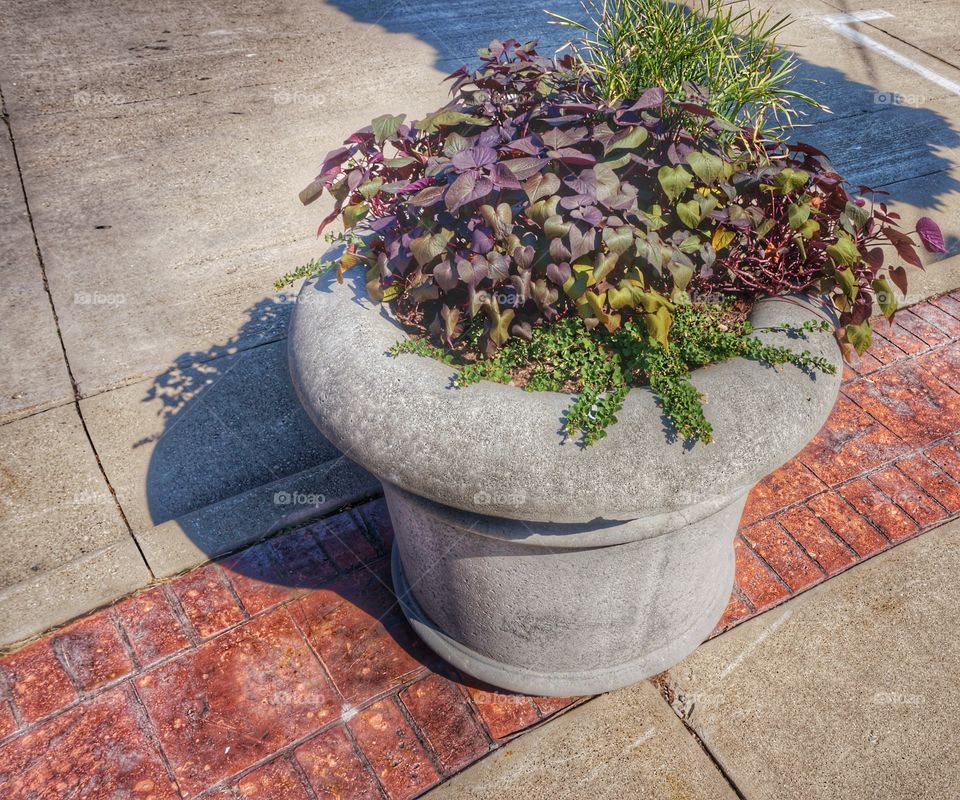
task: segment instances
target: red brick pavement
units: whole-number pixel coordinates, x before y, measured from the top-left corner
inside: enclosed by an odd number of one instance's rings
[[[255,546],[98,611],[0,660],[0,796],[7,800],[33,798],[196,798],[204,800],[298,800],[414,797],[526,730],[578,702],[510,694],[475,684],[444,665],[417,640],[399,612],[390,586],[388,560],[392,531],[382,499]],[[883,328],[870,352],[846,372],[841,398],[822,431],[796,458],[760,482],[749,498],[736,543],[737,585],[715,635],[872,556],[960,514],[960,293],[953,293],[900,313],[895,326]]]

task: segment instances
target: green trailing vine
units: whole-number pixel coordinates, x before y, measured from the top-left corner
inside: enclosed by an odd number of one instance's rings
[[[750,322],[731,315],[731,303],[698,306],[678,305],[667,348],[648,334],[646,326],[630,320],[613,333],[601,328],[588,329],[580,317],[569,317],[533,329],[530,339],[512,338],[490,358],[460,364],[452,382],[459,388],[484,380],[522,384],[526,390],[565,392],[577,394],[565,418],[565,435],[579,436],[583,445],[589,445],[606,436],[631,387],[649,385],[680,437],[690,441],[711,442],[713,430],[703,411],[703,398],[690,380],[693,369],[739,356],[776,365],[791,363],[804,369],[834,374],[835,366],[824,358],[780,346],[767,345],[757,338]],[[432,345],[421,338],[398,341],[389,351],[394,357],[409,352],[455,365],[458,354]],[[829,330],[829,323],[809,321],[800,326],[779,326],[774,330],[787,331],[801,337],[810,332]]]
[[[359,263],[363,258],[353,251],[360,250],[364,244],[363,239],[354,231],[336,232],[329,232],[323,237],[330,246],[341,244],[345,246],[347,253],[339,253],[334,257],[326,259],[315,258],[278,278],[274,282],[275,290],[280,291],[295,284],[299,280],[316,276],[329,269],[342,269],[341,261],[345,258],[354,259],[353,263]]]

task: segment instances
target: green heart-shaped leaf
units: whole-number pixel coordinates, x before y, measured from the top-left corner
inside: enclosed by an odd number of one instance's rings
[[[366,204],[361,202],[356,204],[350,205],[344,208],[343,213],[343,221],[345,229],[351,229],[367,215],[368,211]]]
[[[855,301],[858,293],[858,286],[856,277],[850,268],[836,271],[836,277],[839,284],[843,290],[844,294],[851,303]]]
[[[898,307],[898,302],[891,285],[885,278],[880,278],[873,281],[872,284],[876,297],[876,301],[885,317],[889,320],[892,319]]]
[[[872,342],[872,329],[868,320],[857,325],[850,324],[846,326],[845,334],[845,338],[856,350],[859,355],[861,355],[868,350]]]
[[[675,201],[689,186],[692,181],[693,176],[681,166],[674,167],[664,166],[659,169],[657,174],[658,180],[667,196],[671,201]]]
[[[643,126],[638,125],[611,140],[609,144],[605,147],[605,154],[617,150],[634,150],[644,143],[648,137],[648,132]]]
[[[698,200],[690,200],[677,204],[676,209],[677,214],[682,223],[689,228],[694,229],[701,223],[701,208]]]
[[[788,194],[801,188],[806,185],[810,177],[808,172],[801,170],[795,170],[787,166],[774,176],[772,183],[777,192],[781,194]]]
[[[708,185],[712,184],[718,180],[723,173],[724,163],[721,158],[713,154],[702,152],[693,152],[688,155],[686,160],[698,178]]]
[[[812,209],[808,203],[798,204],[794,203],[789,205],[788,210],[788,219],[790,227],[794,230],[799,230],[806,223],[810,216]]]
[[[827,247],[826,252],[836,266],[851,266],[859,262],[860,258],[860,254],[855,242],[850,235],[844,232],[840,232],[836,243]]]

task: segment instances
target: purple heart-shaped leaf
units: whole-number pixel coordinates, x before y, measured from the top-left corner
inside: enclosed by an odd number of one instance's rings
[[[933,220],[927,217],[921,217],[917,222],[917,233],[927,251],[933,253],[945,253],[947,250],[942,233],[937,223]]]
[[[497,159],[497,152],[490,147],[470,147],[457,153],[452,158],[451,162],[458,171],[465,171],[474,169],[494,163]]]

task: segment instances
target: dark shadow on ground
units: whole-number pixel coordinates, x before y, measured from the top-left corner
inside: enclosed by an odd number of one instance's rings
[[[279,296],[263,300],[247,311],[247,321],[229,340],[204,352],[185,353],[177,360],[184,365],[154,379],[143,402],[160,402],[165,431],[155,444],[148,470],[146,492],[149,512],[155,525],[338,457],[338,453],[315,428],[296,399],[287,366],[285,331],[294,296]],[[254,338],[266,339],[265,344],[242,350],[240,344]]]

